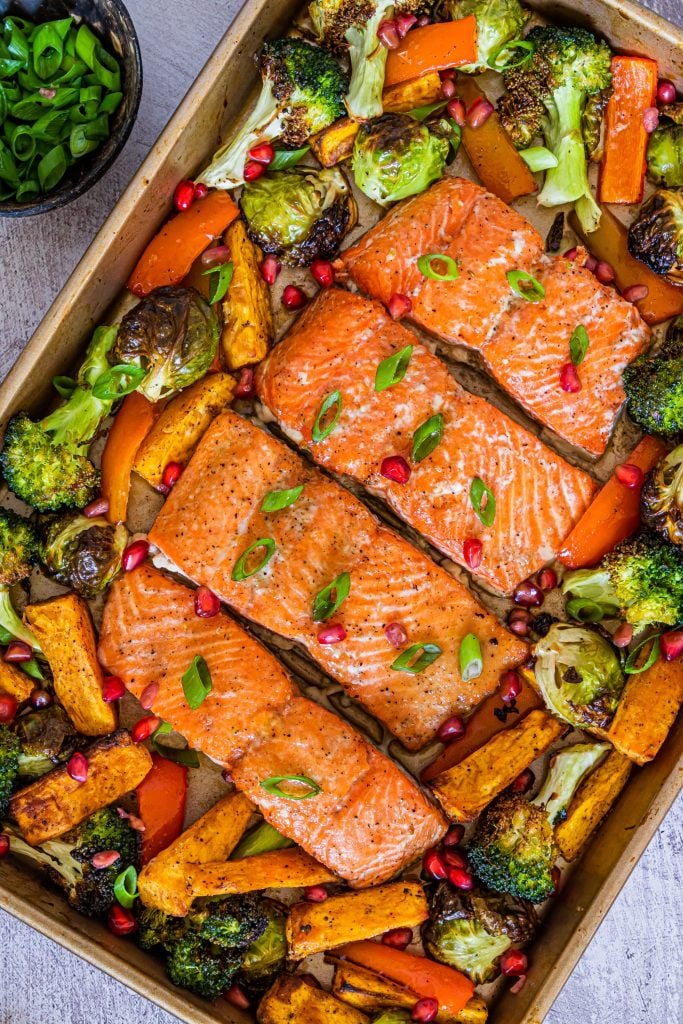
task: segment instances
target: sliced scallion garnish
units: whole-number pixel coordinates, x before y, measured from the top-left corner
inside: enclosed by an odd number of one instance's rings
[[[186,701],[192,710],[198,709],[209,694],[213,688],[211,674],[208,666],[202,655],[196,655],[182,677],[182,686]]]
[[[417,463],[423,460],[433,452],[441,441],[443,435],[444,423],[443,415],[439,413],[431,417],[419,426],[413,435],[412,454],[412,462]]]
[[[275,541],[271,538],[259,538],[246,549],[235,564],[232,571],[231,577],[233,581],[240,582],[249,578],[257,573],[264,568],[274,554],[276,547]],[[260,548],[264,549],[263,557],[254,565],[250,566],[248,564],[252,554]]]
[[[487,63],[490,68],[496,71],[500,72],[524,65],[530,60],[533,55],[535,49],[534,45],[531,41],[523,39],[516,39],[505,43],[496,49],[493,54],[489,57]],[[514,51],[518,51],[522,54],[518,59],[514,60]],[[500,59],[506,53],[511,53],[510,59]]]
[[[298,500],[304,489],[304,484],[292,488],[280,490],[274,490],[267,493],[264,498],[261,505],[261,511],[268,513],[279,511],[294,504]]]
[[[605,615],[605,609],[598,603],[589,599],[579,598],[572,598],[567,601],[566,606],[567,613],[577,621],[585,623],[596,623],[602,620]]]
[[[141,367],[129,364],[118,364],[99,376],[93,386],[92,392],[95,398],[104,401],[115,401],[133,392],[145,377],[146,371]]]
[[[459,276],[459,270],[456,261],[450,256],[446,254],[434,253],[428,253],[419,257],[417,261],[418,268],[423,276],[428,279],[440,282],[449,282],[457,280]],[[438,268],[439,264],[444,268],[441,272]]]
[[[526,271],[520,270],[507,271],[506,277],[511,288],[515,294],[529,302],[538,302],[545,298],[545,289],[539,281]]]
[[[225,262],[211,267],[203,272],[203,276],[211,276],[209,291],[209,303],[214,304],[222,300],[227,293],[233,278],[233,262]]]
[[[477,516],[484,526],[490,527],[494,523],[496,512],[496,502],[492,491],[479,476],[473,478],[470,487],[470,501]]]
[[[199,767],[199,758],[197,752],[188,746],[184,747],[178,747],[163,743],[159,740],[161,736],[168,735],[173,731],[171,725],[166,722],[162,722],[152,735],[150,741],[153,748],[158,754],[166,759],[185,766],[195,768]]]
[[[583,361],[587,353],[589,346],[589,338],[585,327],[581,323],[573,330],[570,340],[570,355],[571,361],[574,366],[579,366]]]
[[[442,649],[435,643],[415,643],[405,650],[394,660],[390,667],[395,671],[400,671],[412,674],[419,674],[437,660],[443,654]]]
[[[468,633],[463,639],[460,645],[459,652],[459,663],[461,675],[464,682],[467,682],[480,676],[483,671],[483,658],[480,641],[474,634]]]
[[[398,384],[404,378],[412,356],[413,346],[409,345],[383,360],[378,366],[375,375],[374,390],[379,393]]]
[[[327,438],[333,431],[337,425],[342,411],[342,396],[340,390],[335,390],[326,396],[321,405],[315,420],[312,430],[312,440],[317,443]],[[328,417],[330,410],[333,410],[332,415]]]
[[[339,575],[329,584],[316,594],[313,604],[313,618],[316,623],[328,620],[339,608],[350,594],[351,577],[347,571]]]
[[[653,666],[658,659],[660,654],[660,633],[653,636],[649,636],[638,644],[634,650],[630,652],[624,665],[624,671],[627,675],[638,674],[644,672]],[[638,658],[643,650],[649,643],[651,646],[646,659],[642,665],[637,664]]]
[[[260,786],[271,795],[291,800],[300,800],[312,798],[322,792],[322,788],[314,780],[307,776],[291,774],[269,777],[261,782]],[[282,788],[290,783],[289,792]],[[306,792],[300,792],[300,787],[306,787]]]
[[[116,899],[119,904],[126,909],[130,909],[134,904],[139,895],[138,890],[138,876],[136,868],[130,864],[125,870],[118,874],[113,884],[113,892]]]
[[[519,154],[532,172],[538,172],[554,168],[558,166],[558,159],[550,150],[542,146],[533,146],[519,151]]]

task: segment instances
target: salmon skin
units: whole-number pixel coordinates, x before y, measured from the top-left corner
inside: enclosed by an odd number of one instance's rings
[[[615,289],[604,286],[582,264],[586,256],[581,249],[574,263],[563,257],[544,257],[542,238],[523,217],[500,200],[468,180],[447,176],[421,195],[401,203],[342,256],[345,269],[363,292],[386,303],[395,291],[411,298],[410,320],[445,341],[478,351],[491,374],[534,418],[595,458],[604,452],[624,397],[620,376],[625,366],[649,345],[650,331],[633,305],[622,299]],[[590,342],[580,369],[581,389],[573,394],[561,390],[560,371],[570,360],[570,341],[575,328],[584,326]],[[416,264],[420,256],[431,253],[449,256],[458,264],[458,279],[442,281],[423,276]],[[531,275],[546,289],[542,301],[527,301],[512,290],[506,274],[517,270]]]
[[[418,749],[433,738],[440,724],[454,714],[466,715],[496,688],[500,673],[527,658],[527,645],[511,635],[457,580],[405,540],[380,524],[361,502],[339,485],[329,480],[270,434],[229,410],[216,419],[202,439],[188,467],[172,491],[149,534],[149,540],[189,578],[208,587],[241,614],[279,634],[303,644],[322,667],[393,732],[408,749]],[[349,577],[349,595],[329,619],[314,622],[315,596],[346,572]],[[244,551],[261,538],[273,544],[273,555],[261,570],[243,581],[233,579],[234,569]],[[417,674],[392,668],[401,651],[415,644],[436,644],[442,655]],[[464,682],[459,662],[460,643],[469,632],[479,638],[484,666],[480,676]],[[300,487],[304,490],[292,504],[274,513],[263,512],[260,507],[267,493]],[[398,622],[408,637],[398,650],[389,640],[384,627]],[[338,643],[321,643],[318,638],[331,625],[342,627],[346,637]]]
[[[466,539],[479,539],[483,545],[481,563],[471,571],[494,589],[507,593],[518,583],[551,559],[586,508],[596,487],[590,477],[559,457],[535,437],[484,400],[463,390],[440,361],[407,329],[390,318],[380,304],[343,290],[331,289],[320,294],[256,372],[259,399],[293,440],[307,448],[320,464],[337,473],[350,475],[387,501],[393,510],[457,563],[469,568],[463,552]],[[375,374],[380,363],[410,345],[413,351],[403,380],[384,391],[375,391]],[[336,427],[324,440],[313,442],[312,427],[325,396],[336,389],[342,395],[342,408]],[[431,454],[415,464],[412,460],[413,437],[420,426],[436,414],[443,417],[443,435]],[[496,514],[488,526],[476,515],[469,492],[476,477],[492,490]],[[392,482],[380,473],[384,458],[400,454],[412,468],[407,483]]]
[[[337,716],[301,695],[285,670],[267,650],[223,612],[208,620],[195,615],[194,592],[146,564],[120,577],[111,587],[104,611],[99,650],[100,659],[138,699],[150,683],[160,684],[151,710],[185,736],[189,744],[226,767],[238,788],[246,794],[273,826],[354,887],[362,887],[385,882],[441,838],[446,823],[412,779]],[[196,655],[204,657],[211,674],[212,690],[197,709],[188,707],[181,678]],[[267,792],[261,783],[275,776],[304,775],[320,786],[320,792],[312,798],[293,800]]]

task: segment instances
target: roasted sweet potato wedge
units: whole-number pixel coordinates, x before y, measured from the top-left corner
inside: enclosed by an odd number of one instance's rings
[[[609,811],[626,783],[633,764],[626,756],[615,749],[586,777],[575,794],[568,808],[566,818],[555,829],[555,838],[563,857],[568,861],[575,860],[591,835]]]
[[[117,728],[118,721],[116,703],[105,703],[102,696],[103,673],[97,658],[97,641],[90,611],[86,602],[73,591],[67,594],[25,607],[24,618],[36,636],[52,670],[55,693],[80,733],[89,736],[107,735]]]
[[[36,683],[26,674],[12,664],[0,659],[0,693],[6,694],[15,698],[18,703],[22,703],[28,699]]]
[[[230,252],[230,258],[233,265],[233,276],[225,299],[222,304],[224,324],[221,337],[221,350],[225,366],[231,370],[258,363],[265,357],[274,339],[275,331],[268,286],[260,273],[261,252],[249,238],[243,220],[235,220],[226,232],[224,241]]]
[[[283,975],[279,978],[264,996],[259,1005],[257,1013],[257,1021],[261,1024],[369,1024],[370,1018],[358,1010],[340,1001],[333,995],[317,987],[303,977]]]
[[[295,888],[338,881],[336,876],[297,846],[265,853],[229,862],[204,862],[197,864],[188,863],[185,868],[188,888],[193,898],[237,894],[272,888]]]
[[[81,783],[71,778],[65,765],[57,768],[15,794],[10,801],[10,817],[15,820],[25,839],[30,845],[35,846],[64,834],[98,810],[114,802],[136,787],[148,773],[152,765],[151,756],[146,748],[132,741],[128,732],[121,730],[96,742],[85,751],[89,767],[87,779]]]
[[[652,760],[657,754],[672,727],[683,701],[683,665],[679,662],[667,662],[660,658],[651,668],[644,672],[629,676],[614,717],[608,730],[602,733],[619,751],[636,763],[642,765]]]

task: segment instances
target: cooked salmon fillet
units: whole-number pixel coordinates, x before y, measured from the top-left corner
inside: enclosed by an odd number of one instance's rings
[[[412,779],[366,741],[350,725],[317,704],[302,697],[283,667],[267,650],[224,613],[208,619],[196,616],[193,591],[145,564],[115,581],[108,595],[100,636],[99,658],[138,698],[150,683],[160,684],[151,710],[185,736],[189,744],[228,768],[238,788],[251,798],[272,825],[353,886],[373,885],[388,879],[439,839],[445,830],[445,822]],[[204,657],[211,674],[212,690],[197,709],[191,710],[185,698],[181,679],[196,654]],[[319,794],[309,799],[293,800],[268,793],[260,784],[273,776],[305,775],[322,788]]]
[[[337,473],[348,474],[381,496],[403,518],[454,560],[466,566],[462,544],[471,537],[483,542],[483,558],[474,573],[495,589],[509,593],[516,584],[551,559],[587,506],[596,487],[589,476],[568,463],[486,401],[463,390],[440,361],[410,331],[390,318],[380,304],[335,288],[321,294],[257,370],[259,399],[293,439],[307,448],[318,462]],[[418,427],[435,414],[443,415],[444,435],[433,452],[413,467],[407,484],[384,479],[379,470],[384,457],[400,455],[411,463],[412,438]],[[379,363],[411,344],[412,356],[403,380],[387,390],[375,392],[375,373]],[[324,397],[336,389],[342,394],[342,410],[336,427],[325,440],[312,442],[311,430]],[[497,509],[491,526],[482,525],[470,502],[470,485],[477,476],[493,491]]]
[[[419,196],[398,205],[375,227],[342,255],[344,266],[361,291],[386,303],[395,291],[411,298],[410,320],[445,341],[476,349],[497,381],[539,421],[592,456],[603,454],[624,398],[620,377],[624,366],[649,345],[650,332],[633,305],[624,301],[615,290],[604,286],[577,261],[543,255],[543,242],[531,224],[499,199],[463,178],[447,177]],[[590,347],[580,373],[581,391],[571,394],[562,390],[559,377],[561,366],[569,361],[569,343],[574,328],[582,324],[589,330]],[[436,281],[423,276],[416,265],[420,256],[429,253],[446,254],[458,262],[459,277],[452,281]],[[538,279],[547,291],[544,301],[530,302],[514,293],[506,276],[511,270],[521,270]]]
[[[277,633],[302,643],[321,666],[411,749],[418,749],[434,736],[440,724],[454,714],[467,714],[495,689],[501,672],[526,658],[526,645],[506,631],[463,585],[400,536],[380,525],[366,507],[345,489],[323,476],[280,441],[230,410],[217,418],[202,439],[188,467],[168,498],[148,537],[188,578],[205,585],[243,615]],[[384,626],[400,622],[408,636],[403,649],[416,644],[436,644],[442,655],[420,673],[400,671],[390,667],[401,652],[388,641]],[[344,572],[350,574],[350,594],[328,622],[314,622],[313,606],[316,595]],[[242,581],[232,579],[235,565],[249,545],[264,537],[274,545],[274,553],[262,570]],[[479,637],[484,667],[479,676],[464,683],[459,663],[460,643],[469,632]],[[279,512],[265,513],[259,509],[266,493],[302,486],[300,498]],[[333,623],[343,626],[346,636],[341,642],[325,644],[318,640],[321,631]]]

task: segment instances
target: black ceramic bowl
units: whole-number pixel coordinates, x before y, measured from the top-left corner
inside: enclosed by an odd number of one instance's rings
[[[0,216],[14,217],[36,215],[65,205],[84,193],[104,174],[122,149],[130,133],[138,111],[142,90],[142,65],[139,43],[130,14],[121,0],[31,0],[0,0],[0,16],[16,15],[38,22],[71,16],[78,22],[85,22],[95,33],[110,52],[118,59],[121,66],[123,99],[112,118],[110,136],[95,150],[71,166],[56,188],[47,194],[25,203],[10,201],[0,202]]]

